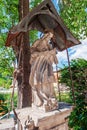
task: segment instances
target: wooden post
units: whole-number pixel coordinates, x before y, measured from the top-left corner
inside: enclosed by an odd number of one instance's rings
[[[71,89],[73,98],[74,104],[75,102],[75,97],[74,90],[74,86],[72,77],[72,73],[70,65],[70,61],[68,51],[67,47],[66,46],[66,50],[68,62],[70,75],[71,81]]]
[[[59,79],[58,81],[59,77],[57,69],[57,64],[56,66],[57,77],[57,81],[58,91],[59,97],[59,101],[61,101],[61,96],[59,84]]]

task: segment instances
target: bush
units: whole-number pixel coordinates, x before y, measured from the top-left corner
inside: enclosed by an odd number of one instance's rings
[[[87,61],[83,59],[79,59],[75,60],[72,60],[71,64],[72,76],[74,86],[75,102],[75,107],[71,114],[69,118],[69,127],[72,128],[74,129],[72,130],[87,130],[87,103],[85,101],[85,96],[87,93]],[[65,70],[61,72],[61,81],[62,83],[66,83],[66,85],[70,87],[70,90],[72,90],[71,86],[71,82],[69,70],[68,71],[67,67],[64,67],[67,69],[63,69]],[[72,100],[72,91],[70,91],[70,94]]]
[[[76,105],[73,111],[72,111],[70,116],[69,117],[69,123],[68,123],[70,128],[73,128],[73,130],[87,130],[87,102],[86,104],[84,98],[85,100],[85,95],[81,94],[82,95],[78,95],[76,99]]]
[[[8,113],[9,109],[11,111],[12,110],[11,105],[11,94],[0,94],[0,116],[4,115],[4,114]],[[17,107],[17,96],[16,92],[13,99],[14,103],[14,107]]]

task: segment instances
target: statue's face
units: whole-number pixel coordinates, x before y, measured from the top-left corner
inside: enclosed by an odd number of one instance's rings
[[[53,37],[53,33],[51,32],[49,32],[44,35],[47,39],[51,39]]]
[[[49,32],[49,37],[52,38],[53,37],[53,33],[51,32]]]

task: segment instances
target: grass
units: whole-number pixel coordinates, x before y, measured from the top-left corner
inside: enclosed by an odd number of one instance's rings
[[[59,99],[59,95],[57,93],[57,97],[58,101],[69,103],[72,103],[72,101],[70,97],[70,93],[68,92],[61,92],[60,95],[60,101]]]

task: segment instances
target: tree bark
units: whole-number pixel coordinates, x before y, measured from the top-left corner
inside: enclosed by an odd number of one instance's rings
[[[22,53],[23,57],[23,61],[22,63],[23,65],[23,83],[22,81],[23,89],[23,96],[22,103],[22,107],[26,107],[31,106],[32,100],[32,92],[31,87],[29,83],[29,78],[31,69],[30,60],[30,51],[29,36],[29,32],[25,33],[24,32],[23,43],[23,55]],[[23,0],[23,17],[24,17],[28,14],[29,10],[29,0]]]
[[[19,77],[18,82],[19,83],[18,86],[18,108],[21,108],[31,106],[32,100],[32,94],[31,87],[29,83],[29,78],[31,67],[29,62],[30,60],[30,51],[29,36],[29,32],[25,32],[27,33],[24,33],[23,38],[23,40],[20,46],[21,48],[22,46],[22,53],[21,57],[22,55],[21,61],[22,59],[21,63],[19,63],[22,68],[22,75]],[[29,11],[29,0],[19,0],[19,20],[20,20],[24,17],[26,16]]]
[[[18,74],[20,75],[17,74],[18,90],[18,94],[17,107],[18,109],[22,108],[22,73],[22,72]],[[22,45],[21,45],[23,41],[22,42],[20,44],[19,52],[17,58],[18,68],[19,72],[21,68],[22,70],[22,58],[23,60],[22,56],[22,52],[20,56],[20,52]],[[19,0],[19,5],[18,9],[19,15],[19,20],[20,22],[23,17],[23,0]],[[21,39],[23,40],[23,38]],[[19,61],[19,59],[20,59],[20,60]]]

